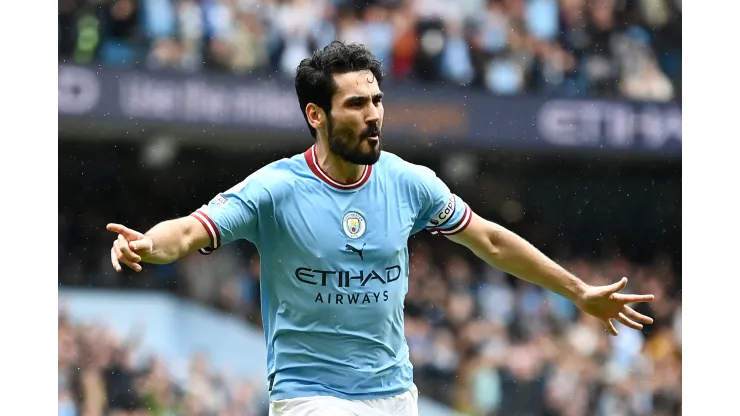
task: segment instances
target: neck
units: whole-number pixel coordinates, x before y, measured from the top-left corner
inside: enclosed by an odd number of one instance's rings
[[[317,140],[315,147],[315,151],[316,159],[321,169],[334,180],[343,183],[352,183],[358,181],[366,169],[366,165],[361,165],[353,164],[342,159],[342,158],[331,152],[325,140]]]

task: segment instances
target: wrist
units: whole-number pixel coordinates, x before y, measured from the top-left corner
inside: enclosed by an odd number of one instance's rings
[[[589,285],[584,282],[576,277],[574,277],[572,286],[570,289],[568,298],[577,306],[579,306],[585,298],[588,291]]]

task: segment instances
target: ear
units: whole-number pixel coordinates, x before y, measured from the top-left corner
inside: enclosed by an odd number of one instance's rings
[[[313,103],[308,103],[305,110],[307,116],[308,122],[314,129],[319,130],[325,126],[326,120],[326,115],[323,109],[322,109]]]

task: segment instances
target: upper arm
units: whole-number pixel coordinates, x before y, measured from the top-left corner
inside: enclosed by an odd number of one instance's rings
[[[419,196],[421,201],[420,206],[420,214],[414,228],[414,232],[425,228],[434,235],[440,235],[466,247],[478,255],[487,255],[496,252],[492,237],[501,229],[498,225],[486,220],[474,213],[467,203],[450,191],[446,184],[429,169],[425,168],[419,170],[420,181]]]
[[[480,257],[484,257],[495,253],[497,249],[493,243],[492,235],[497,232],[499,226],[483,218],[472,212],[469,224],[461,232],[445,236],[452,241],[464,246]]]
[[[211,238],[204,223],[204,219],[200,216],[195,213],[179,219],[182,223],[182,227],[186,248],[188,253],[197,250],[203,249],[210,246],[211,242]]]
[[[194,212],[191,215],[200,225],[207,238],[207,244],[198,247],[201,254],[209,254],[223,245],[241,239],[255,241],[257,234],[260,208],[264,203],[266,198],[264,190],[259,184],[252,181],[247,179],[228,190],[215,196],[210,202]],[[202,232],[198,235],[202,238]]]
[[[469,206],[458,196],[451,192],[449,188],[430,170],[426,169],[421,176],[420,185],[417,193],[420,200],[418,217],[413,231],[424,229],[429,231],[434,235],[441,235],[448,236],[457,234],[464,231],[470,224],[472,217],[472,212]]]

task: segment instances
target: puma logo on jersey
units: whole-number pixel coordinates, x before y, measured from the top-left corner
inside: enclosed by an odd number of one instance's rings
[[[363,261],[364,261],[363,252],[364,248],[366,243],[364,243],[361,249],[358,249],[353,246],[349,244],[346,245],[345,248],[348,251],[350,251],[358,254]]]

